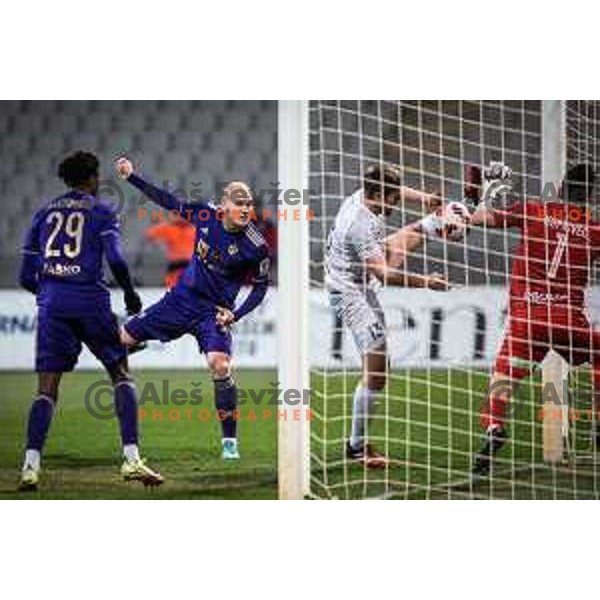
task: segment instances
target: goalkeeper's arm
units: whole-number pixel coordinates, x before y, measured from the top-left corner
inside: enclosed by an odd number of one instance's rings
[[[476,209],[469,221],[469,226],[484,226],[493,228],[502,226],[504,222],[499,222],[495,215],[495,212],[490,210],[490,209],[485,201],[481,201],[476,208]]]
[[[512,169],[506,165],[500,162],[491,162],[488,167],[484,169],[483,176],[484,183],[483,192],[483,196],[480,200],[469,222],[471,226],[502,227],[506,226],[507,222],[506,218],[507,212],[496,208],[493,205],[503,191],[512,189]]]

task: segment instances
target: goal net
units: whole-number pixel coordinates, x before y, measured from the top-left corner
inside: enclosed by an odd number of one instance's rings
[[[310,150],[309,179],[315,218],[310,227],[310,346],[313,419],[310,446],[310,490],[314,496],[336,498],[597,498],[600,482],[590,442],[593,422],[590,366],[568,369],[567,407],[560,407],[549,417],[543,410],[542,367],[520,385],[511,406],[510,439],[500,452],[489,477],[475,481],[471,475],[473,456],[481,445],[480,411],[486,397],[493,362],[505,325],[512,254],[520,234],[513,229],[473,229],[462,241],[427,240],[407,258],[410,271],[424,274],[443,273],[455,287],[447,293],[387,286],[380,292],[384,308],[391,365],[387,386],[379,395],[368,433],[369,442],[392,459],[388,468],[374,471],[346,457],[345,446],[351,430],[353,394],[361,375],[360,359],[350,333],[332,311],[323,279],[327,237],[343,199],[361,187],[362,175],[368,165],[383,162],[399,166],[403,185],[440,194],[447,199],[464,200],[465,165],[485,166],[499,160],[512,168],[515,192],[527,198],[539,198],[545,179],[559,180],[566,164],[583,161],[600,168],[600,103],[556,100],[549,116],[547,103],[539,101],[311,101],[309,113]],[[386,220],[387,233],[424,216],[415,206],[403,201]],[[548,462],[548,433],[560,436],[560,458]],[[544,374],[559,389],[561,376],[549,369]],[[593,289],[589,301],[592,314],[599,304]]]

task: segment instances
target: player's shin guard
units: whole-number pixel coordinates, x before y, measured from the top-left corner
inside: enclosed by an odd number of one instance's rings
[[[137,395],[134,382],[129,379],[123,379],[114,384],[114,395],[116,411],[119,421],[120,431],[123,447],[131,445],[137,445],[138,441]]]
[[[223,379],[214,379],[215,405],[222,423],[222,428],[223,438],[236,438],[237,432],[237,422],[234,416],[234,411],[237,405],[237,388],[234,380],[231,375]]]
[[[55,400],[52,396],[44,394],[40,394],[34,400],[31,407],[28,420],[27,437],[27,451],[33,450],[39,454],[42,450],[47,437],[54,410]]]

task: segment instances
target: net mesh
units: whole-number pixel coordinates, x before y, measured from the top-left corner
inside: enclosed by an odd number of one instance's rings
[[[519,408],[512,419],[510,442],[501,450],[491,477],[475,482],[471,476],[472,457],[480,445],[480,408],[485,397],[495,353],[503,331],[512,254],[520,234],[512,229],[476,229],[459,242],[428,240],[407,259],[411,271],[424,274],[443,273],[456,287],[448,294],[404,288],[385,288],[381,293],[386,316],[391,372],[369,427],[368,439],[392,459],[389,468],[373,471],[345,457],[345,444],[351,429],[353,392],[361,375],[360,360],[348,331],[330,307],[324,281],[324,263],[327,237],[343,200],[361,186],[362,174],[369,164],[385,162],[399,166],[403,185],[462,200],[465,165],[502,161],[513,169],[515,191],[526,197],[538,197],[542,190],[542,103],[538,101],[312,101],[310,107],[310,185],[315,218],[310,228],[311,286],[311,379],[315,416],[311,428],[311,491],[315,496],[349,498],[596,498],[598,483],[595,457],[590,451],[590,430],[594,419],[590,404],[591,380],[588,366],[570,371],[571,390],[588,391],[571,406],[581,411],[568,420],[569,432],[565,460],[557,465],[544,465],[542,444],[541,381],[539,373],[526,380],[519,390]],[[566,147],[568,163],[585,160],[598,167],[600,126],[597,102],[568,101],[562,105],[566,115]],[[424,215],[415,206],[402,202],[385,222],[389,234]]]

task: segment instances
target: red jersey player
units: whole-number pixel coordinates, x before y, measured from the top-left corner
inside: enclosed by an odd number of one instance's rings
[[[552,348],[574,367],[589,361],[593,367],[594,389],[600,390],[600,333],[593,330],[586,314],[585,295],[593,262],[600,257],[600,222],[594,219],[588,209],[588,203],[594,184],[594,172],[588,165],[579,164],[569,169],[560,187],[559,197],[550,201],[537,200],[517,201],[510,209],[501,211],[491,209],[488,202],[480,202],[470,224],[491,227],[514,227],[521,231],[521,240],[514,252],[510,282],[508,322],[506,332],[496,359],[490,386],[489,397],[482,414],[482,425],[485,429],[483,444],[474,461],[473,472],[477,475],[486,475],[489,471],[493,457],[507,440],[506,423],[511,384],[529,375]]]

